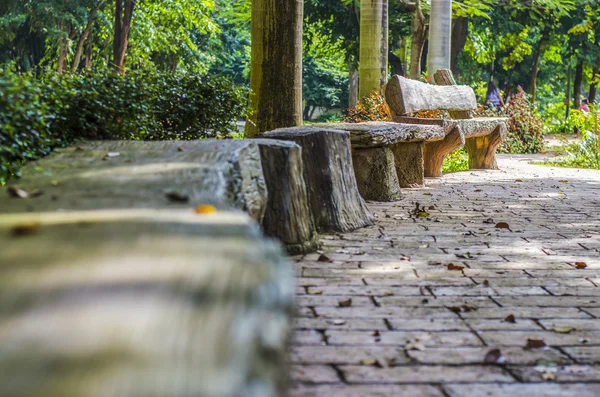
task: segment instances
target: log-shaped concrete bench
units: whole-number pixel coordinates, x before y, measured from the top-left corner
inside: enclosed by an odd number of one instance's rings
[[[306,182],[310,206],[318,231],[331,231],[348,232],[363,227],[372,225],[374,220],[358,190],[352,163],[349,133],[340,130],[297,127],[299,128],[283,128],[261,134],[263,138],[290,141],[297,143],[302,149],[302,157],[304,165],[304,177]]]
[[[316,229],[310,216],[306,216],[308,201],[302,176],[302,167],[299,146],[284,142],[269,141],[270,146],[253,140],[201,140],[197,141],[167,141],[159,142],[117,141],[93,142],[78,147],[66,148],[24,168],[22,179],[11,183],[8,189],[17,187],[31,193],[43,193],[26,200],[10,199],[7,194],[0,194],[0,212],[59,210],[78,210],[108,208],[167,208],[211,204],[221,208],[234,208],[248,213],[263,225],[267,234],[280,239],[293,254],[310,252],[318,249]],[[268,167],[264,174],[262,164]]]
[[[220,213],[199,216],[191,210],[139,210],[130,210],[32,214],[11,214],[0,216],[0,284],[0,395],[15,397],[95,397],[102,396],[145,397],[232,396],[273,397],[285,395],[287,371],[286,356],[293,306],[294,284],[291,264],[283,258],[279,245],[263,239],[257,224],[242,213]]]
[[[198,141],[165,141],[161,142],[117,141],[93,142],[86,145],[61,150],[39,161],[28,164],[23,170],[21,179],[8,184],[30,192],[40,192],[40,196],[27,200],[6,200],[7,194],[0,194],[0,212],[42,211],[59,209],[68,210],[135,208],[168,208],[206,204],[212,204],[219,207],[234,208],[249,213],[258,223],[262,221],[267,204],[267,192],[258,145],[250,140],[202,140]]]
[[[459,129],[448,134],[443,142],[438,143],[426,144],[425,153],[425,176],[437,177],[442,175],[441,166],[445,157],[463,144],[469,154],[469,165],[471,169],[497,169],[495,154],[497,148],[505,138],[507,133],[506,118],[472,118],[472,113],[477,107],[476,97],[472,89],[467,86],[456,86],[448,77],[449,71],[438,71],[436,81],[439,85],[428,84],[398,76],[393,76],[386,86],[385,92],[386,100],[393,114],[394,121],[402,123],[436,124],[441,122],[437,119],[418,119],[410,116],[417,111],[442,110],[449,111]],[[462,139],[459,134],[463,135]]]
[[[381,201],[394,201],[400,199],[400,188],[418,186],[424,184],[424,172],[423,147],[426,142],[437,142],[443,140],[448,133],[454,129],[455,124],[451,121],[434,124],[412,124],[388,122],[340,123],[316,124],[308,127],[317,128],[334,128],[349,132],[352,147],[353,163],[360,193],[366,200]]]

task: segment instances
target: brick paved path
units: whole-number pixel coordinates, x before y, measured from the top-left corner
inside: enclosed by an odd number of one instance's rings
[[[429,181],[425,188],[404,191],[402,202],[369,204],[379,219],[376,226],[349,234],[323,236],[325,258],[316,253],[297,260],[298,282],[297,293],[298,315],[292,355],[292,396],[442,396],[463,397],[502,396],[600,396],[600,172],[532,166],[516,157],[501,157],[501,171],[460,172]],[[501,222],[507,222],[509,229],[494,227]],[[576,262],[584,262],[588,267],[577,268]],[[547,347],[526,348],[527,344]]]

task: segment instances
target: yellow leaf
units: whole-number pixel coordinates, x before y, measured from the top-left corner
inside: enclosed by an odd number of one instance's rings
[[[203,205],[198,205],[195,209],[196,214],[209,214],[216,213],[217,211],[216,207],[212,206],[213,205],[201,204]]]

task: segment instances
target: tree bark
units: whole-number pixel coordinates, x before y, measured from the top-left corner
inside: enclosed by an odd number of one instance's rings
[[[91,11],[89,15],[87,24],[84,30],[80,36],[76,48],[74,58],[71,70],[74,72],[78,70],[81,59],[83,52],[84,44],[91,32],[91,30],[96,19],[98,11],[107,0],[99,0],[98,2]]]
[[[464,17],[457,17],[454,21],[452,28],[451,47],[451,69],[454,76],[459,76],[458,65],[458,59],[460,55],[464,48],[468,34],[468,18]]]
[[[359,99],[369,96],[371,92],[380,88],[382,63],[381,60],[382,34],[383,10],[386,0],[369,0],[360,2],[360,37],[359,92]]]
[[[266,131],[282,127],[298,126],[302,124],[302,56],[303,0],[254,0],[252,7],[252,37],[249,109],[245,132],[247,137],[255,137]]]
[[[573,97],[574,101],[573,108],[575,109],[579,109],[581,102],[581,88],[583,79],[583,75],[584,61],[579,58],[576,66],[574,83],[573,92]]]
[[[348,65],[349,73],[349,108],[355,108],[358,104],[358,72],[356,69],[355,64],[350,62]]]
[[[382,87],[387,83],[388,77],[388,63],[389,41],[389,11],[388,0],[383,0],[382,9],[382,28],[380,49],[381,65],[381,74],[379,86]]]
[[[421,57],[423,53],[423,48],[426,40],[427,30],[426,20],[422,10],[420,0],[416,0],[416,6],[415,13],[412,19],[411,28],[412,35],[411,56],[409,73],[410,79],[419,79],[421,72]]]
[[[136,0],[115,0],[115,21],[113,47],[113,63],[115,71],[124,74],[125,72],[125,59],[127,51],[134,9]]]
[[[592,81],[590,85],[589,91],[589,95],[588,97],[589,103],[595,103],[597,92],[597,84],[596,79],[598,78],[600,71],[600,55],[593,69],[592,77]]]
[[[450,69],[451,63],[451,48],[450,44],[452,29],[452,0],[431,0],[431,6],[428,56],[428,65],[427,72],[429,77],[433,78],[435,72],[440,69]]]

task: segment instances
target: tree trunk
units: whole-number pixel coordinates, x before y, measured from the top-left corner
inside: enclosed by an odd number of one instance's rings
[[[383,10],[386,0],[367,0],[360,3],[360,33],[359,98],[361,99],[370,95],[372,91],[379,90],[380,86],[382,64],[381,59]]]
[[[579,109],[581,102],[581,89],[583,78],[583,74],[584,62],[582,59],[578,59],[576,67],[573,91],[573,97],[574,101],[573,108],[575,109]]]
[[[450,47],[452,28],[452,0],[431,0],[431,7],[429,37],[428,60],[428,76],[432,78],[437,70],[442,69],[450,69],[451,64]]]
[[[540,45],[539,44],[535,54],[533,67],[532,67],[531,90],[531,104],[533,105],[535,104],[536,96],[537,80],[537,76],[539,68],[539,64],[542,53],[542,50]]]
[[[400,58],[390,51],[388,56],[389,62],[392,68],[392,75],[397,75],[404,76],[404,71],[402,62]]]
[[[65,71],[66,67],[67,49],[67,34],[64,28],[64,24],[62,21],[58,23],[58,28],[61,33],[59,40],[59,51],[57,65],[57,71],[60,75]]]
[[[572,74],[572,70],[570,60],[568,60],[567,75],[567,85],[565,99],[565,107],[566,109],[565,120],[568,120],[570,115],[570,102],[571,90]],[[565,132],[567,131],[562,131]]]
[[[134,9],[135,7],[135,0],[115,0],[115,21],[113,47],[113,63],[115,71],[124,74],[125,72],[125,59],[127,51],[130,32]]]
[[[387,83],[388,77],[388,63],[389,41],[389,11],[388,0],[384,0],[382,6],[382,29],[380,46],[381,68],[380,87],[382,87]]]
[[[72,66],[72,71],[75,72],[79,67],[79,66],[83,52],[84,44],[91,32],[92,28],[97,16],[97,13],[100,8],[107,0],[100,0],[94,7],[91,11],[89,15],[87,24],[84,30],[80,36],[76,48],[74,58]]]
[[[589,90],[589,95],[588,97],[589,103],[595,103],[596,96],[597,92],[597,84],[596,80],[599,76],[600,70],[600,57],[599,57],[593,69],[592,78]]]
[[[412,36],[411,55],[409,75],[413,79],[419,79],[421,72],[421,57],[423,53],[423,48],[426,40],[427,30],[426,20],[421,8],[421,4],[420,0],[416,0],[416,8],[415,13],[412,19],[411,28]]]
[[[298,126],[302,124],[302,56],[303,0],[254,0],[252,6],[252,39],[249,107],[245,133],[247,137],[255,137],[263,132],[282,127]]]
[[[88,42],[85,55],[85,69],[87,69],[88,70],[92,68],[93,46],[93,33],[91,33]]]
[[[468,18],[464,17],[459,17],[454,20],[452,29],[451,46],[451,69],[455,77],[459,76],[458,65],[458,59],[465,45],[468,34]]]
[[[349,62],[348,68],[349,72],[349,108],[355,108],[358,104],[358,72],[354,63]]]

